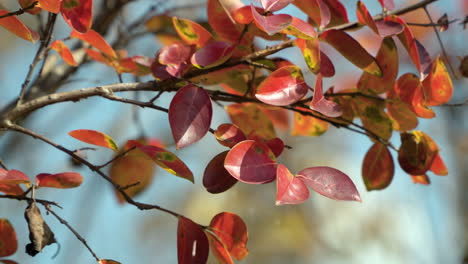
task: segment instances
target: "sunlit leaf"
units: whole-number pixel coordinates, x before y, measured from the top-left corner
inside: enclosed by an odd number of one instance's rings
[[[228,151],[220,153],[213,158],[208,164],[205,169],[203,179],[203,185],[207,190],[209,192],[214,194],[223,192],[231,188],[234,184],[238,182],[236,178],[232,177],[229,173],[224,167],[224,162]]]
[[[267,11],[274,12],[282,9],[295,0],[260,0],[262,5],[266,12]]]
[[[323,166],[325,167],[312,167],[304,169],[297,173],[297,177],[301,177],[305,184],[312,189],[318,193],[326,197],[337,200],[356,201],[361,202],[361,198],[358,191],[355,186],[351,179],[347,175],[340,171],[334,168]]]
[[[316,39],[317,35],[317,33],[314,28],[313,26],[308,23],[307,23],[302,20],[295,17],[292,17],[292,19],[291,24],[281,31],[281,33],[290,35],[294,36],[298,38],[307,39]]]
[[[0,184],[4,184],[13,185],[25,183],[30,183],[30,181],[27,175],[20,171],[16,170],[5,170],[1,168],[0,169]]]
[[[269,147],[260,142],[252,140],[246,140],[239,143],[232,148],[227,155],[225,161],[224,166],[229,173],[236,179],[245,183],[254,184],[259,184],[271,182],[276,178],[276,157]]]
[[[193,174],[187,166],[174,154],[161,147],[150,145],[141,146],[141,144],[137,142],[130,142],[127,144],[134,144],[147,155],[159,166],[168,172],[174,175],[188,180],[194,182]]]
[[[326,99],[323,94],[322,81],[322,75],[318,74],[316,78],[316,83],[315,85],[313,98],[310,104],[310,108],[313,110],[317,111],[326,116],[333,117],[337,117],[342,115],[342,113],[341,106],[335,102]]]
[[[131,151],[125,155],[112,162],[109,173],[110,178],[117,184],[122,187],[129,186],[135,184],[135,185],[125,189],[125,193],[132,198],[146,190],[153,180],[155,169],[155,163],[141,150],[137,148]],[[138,141],[128,141],[123,149],[122,149],[116,155],[131,148],[131,147],[136,146],[135,142],[141,142],[141,146],[146,145],[151,145],[159,147],[162,147],[162,143],[155,140],[150,140],[142,139]],[[119,203],[123,203],[125,200],[120,192],[116,191],[117,198]]]
[[[428,106],[432,106],[441,105],[447,103],[451,98],[453,94],[453,85],[449,74],[442,60],[441,60],[439,56],[433,61],[429,75],[424,79],[423,84],[424,97]]]
[[[397,49],[395,43],[392,38],[385,38],[382,42],[381,46],[376,57],[377,62],[382,70],[382,76],[380,77],[364,72],[361,77],[358,83],[358,87],[360,91],[366,92],[370,92],[378,94],[388,91],[392,89],[395,83],[396,78],[398,74],[398,56]]]
[[[282,164],[279,164],[277,168],[277,184],[276,205],[291,204],[299,204],[305,202],[309,197],[309,191],[307,187],[303,182],[302,178],[296,177]]]
[[[71,52],[67,46],[61,41],[57,40],[55,40],[55,41],[51,43],[50,47],[58,53],[66,63],[72,66],[77,66],[77,63],[74,58]]]
[[[440,155],[441,154],[437,154],[434,159],[429,170],[433,172],[433,173],[437,175],[442,176],[448,175],[448,170],[445,164]]]
[[[269,117],[265,114],[257,104],[249,103],[242,103],[240,104],[233,104],[226,106],[226,110],[230,117],[233,123],[236,125],[247,135],[254,132],[263,138],[268,139],[275,138],[276,134],[274,130],[272,122]]]
[[[210,247],[212,253],[215,257],[218,260],[219,264],[234,264],[229,252],[225,245],[224,245],[220,239],[213,234],[209,232],[205,232],[207,236],[209,241]]]
[[[237,260],[241,260],[245,258],[248,254],[248,250],[246,246],[248,238],[248,234],[246,225],[242,219],[235,214],[227,212],[222,212],[213,217],[211,221],[209,226],[211,231],[221,240],[226,247],[232,257]]]
[[[389,103],[387,103],[387,113],[389,117],[390,117],[392,121],[393,129],[399,131],[408,131],[416,128],[418,124],[418,120],[416,115],[407,104],[398,99],[394,99]]]
[[[106,259],[102,259],[100,260],[99,260],[98,264],[122,264],[119,262],[114,260]]]
[[[312,116],[304,115],[298,112],[294,112],[293,129],[292,127],[291,135],[296,136],[320,136],[328,130],[329,124],[328,122],[318,119]],[[298,109],[308,112],[307,111],[311,112],[311,110],[303,108]]]
[[[320,51],[319,42],[317,38],[307,40],[299,38],[297,39],[296,40],[296,45],[298,46],[302,53],[307,65],[311,72],[315,73],[313,74],[318,74],[320,71]]]
[[[331,19],[327,26],[327,27],[331,27],[349,23],[349,21],[346,10],[345,6],[339,1],[341,0],[323,0],[329,8],[331,17]]]
[[[325,27],[329,23],[331,19],[331,15],[329,7],[325,3],[323,0],[297,0],[292,3],[295,5],[310,17],[315,23],[317,25],[321,27]]]
[[[255,7],[251,3],[251,9],[254,19],[256,26],[266,33],[271,36],[272,35],[279,32],[289,26],[292,22],[292,18],[290,15],[282,14],[266,16],[264,16],[258,13]]]
[[[246,137],[244,133],[236,125],[232,124],[224,123],[226,124],[221,124],[216,130],[214,134],[217,140],[221,145],[226,146],[231,148],[232,147],[238,143],[246,139]]]
[[[189,84],[180,89],[173,98],[170,105],[168,115],[171,129],[177,148],[182,148],[192,144],[200,140],[208,131],[210,127],[212,116],[212,104],[209,95],[204,89],[191,84]]]
[[[273,139],[267,140],[264,142],[271,150],[275,156],[275,157],[279,157],[283,151],[285,147],[284,142],[279,138],[275,138]]]
[[[22,188],[17,184],[0,184],[0,192],[2,192],[8,195],[22,195],[24,192]]]
[[[398,160],[401,167],[404,171],[411,175],[422,175],[426,173],[430,168],[434,160],[438,153],[438,148],[433,141],[428,135],[421,131],[413,131],[408,133],[401,133],[401,145],[398,152]]]
[[[391,137],[392,133],[392,122],[389,117],[388,114],[384,111],[385,107],[385,103],[374,99],[362,98],[355,98],[354,101],[361,119],[364,127],[368,130],[382,139],[387,140]]]
[[[368,11],[366,6],[359,0],[357,3],[357,17],[359,22],[368,26],[377,34],[378,34],[382,37],[386,37],[396,35],[403,31],[403,27],[401,24],[394,21],[384,19],[382,20],[375,21]]]
[[[268,116],[271,121],[275,127],[281,130],[288,130],[289,128],[289,111],[285,109],[277,107],[267,106],[261,106],[260,108],[263,113],[267,116]]]
[[[393,10],[395,7],[394,0],[379,0],[379,1],[383,8],[385,8],[389,10]]]
[[[410,175],[412,179],[413,182],[419,184],[425,185],[429,185],[430,184],[430,180],[428,176],[425,174],[421,174],[423,175]]]
[[[179,217],[178,223],[177,234],[177,247],[178,263],[181,264],[204,263],[207,261],[209,252],[209,244],[208,239],[203,230],[200,226],[189,219],[184,217]]]
[[[211,68],[222,64],[228,60],[232,55],[234,51],[235,46],[227,42],[221,41],[214,41],[207,44],[193,54],[191,58],[191,62],[195,67],[200,68]]]
[[[36,15],[42,11],[42,8],[40,7],[39,6],[41,1],[38,2],[34,0],[18,0],[18,2],[23,9],[28,13],[32,15]],[[25,10],[28,6],[29,8],[33,3],[37,2],[35,6],[35,7]],[[60,0],[52,0],[58,3],[58,8],[60,8]],[[46,1],[48,0],[44,0],[42,1]]]
[[[180,38],[188,44],[195,45],[198,47],[203,47],[208,41],[212,39],[212,35],[207,30],[197,23],[190,20],[174,17],[172,19],[174,27],[176,30]]]
[[[366,154],[363,161],[362,168],[362,176],[365,184],[368,191],[373,190],[379,190],[384,189],[389,186],[393,178],[394,174],[394,163],[390,152],[386,146],[378,142],[373,144]]]
[[[339,30],[332,29],[324,32],[319,37],[331,45],[346,58],[352,63],[358,67],[371,74],[378,76],[382,75],[381,69],[375,60],[359,43],[349,35],[343,31]]]
[[[0,218],[0,257],[2,257],[9,256],[13,254],[17,251],[18,245],[17,236],[15,231],[8,219],[2,218]]]
[[[61,2],[65,0],[38,0],[38,6],[45,10],[49,12],[56,13],[60,12]]]
[[[115,151],[118,151],[118,147],[114,141],[111,137],[101,132],[93,130],[81,129],[77,129],[79,130],[74,130],[69,132],[68,134],[76,139],[86,143],[111,149]]]
[[[394,88],[396,93],[402,101],[408,104],[413,112],[419,117],[426,118],[431,118],[435,117],[435,113],[431,109],[427,108],[422,85],[419,79],[416,75],[409,73],[403,75],[398,79]]]
[[[293,65],[282,67],[273,72],[258,86],[256,94],[255,93],[256,98],[265,103],[278,106],[285,106],[299,101],[308,92],[309,88],[305,82],[304,78],[300,69],[298,66]]]
[[[35,180],[37,186],[41,187],[64,188],[74,188],[80,186],[84,178],[79,173],[71,172],[65,172],[63,173],[54,174],[42,173],[37,175]]]
[[[33,43],[39,40],[39,35],[33,30],[28,27],[24,24],[15,16],[9,16],[0,19],[0,26],[3,27],[9,31],[17,36]],[[9,13],[7,10],[0,9],[0,17]]]
[[[220,38],[230,41],[232,43],[236,43],[238,40],[241,34],[243,26],[235,22],[232,16],[234,13],[234,11],[245,5],[239,0],[207,0],[207,13],[208,21],[211,27],[216,33]]]
[[[66,22],[75,30],[81,33],[85,33],[91,28],[92,22],[92,18],[93,0],[62,0],[61,10],[60,10],[63,17]]]
[[[373,18],[370,14],[367,8],[363,2],[359,1],[357,3],[356,13],[358,21],[358,22],[366,25],[370,28],[376,33],[378,34],[378,30]]]
[[[335,74],[335,69],[333,64],[327,55],[321,51],[320,52],[320,72],[323,76],[324,77],[333,77]]]
[[[166,46],[160,49],[160,50],[157,56],[159,63],[163,65],[178,65],[188,61],[192,53],[192,51],[191,47],[182,43],[174,43],[174,44]]]
[[[114,50],[100,34],[95,31],[91,29],[85,33],[81,33],[76,31],[72,31],[70,35],[70,37],[79,39],[88,43],[93,47],[105,54],[111,58],[116,58],[117,54]]]

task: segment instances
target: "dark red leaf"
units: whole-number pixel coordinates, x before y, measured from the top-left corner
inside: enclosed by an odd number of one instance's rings
[[[285,147],[284,142],[279,138],[273,138],[275,139],[266,140],[265,143],[272,151],[275,156],[275,157],[279,157],[283,151]]]
[[[426,173],[431,167],[438,153],[438,148],[434,141],[426,134],[421,131],[413,131],[409,133],[401,133],[401,145],[398,152],[398,160],[401,167],[404,171],[411,175],[422,175]]]
[[[221,124],[216,130],[214,134],[218,142],[222,145],[226,146],[230,148],[237,144],[238,143],[245,140],[246,138],[245,134],[236,125],[232,124],[224,123],[226,124]]]
[[[240,181],[251,184],[259,184],[271,182],[276,178],[276,158],[270,148],[264,144],[253,140],[246,140],[239,143],[232,148],[227,155],[225,161],[224,166],[231,175]]]
[[[207,190],[209,192],[214,194],[223,192],[231,188],[234,184],[238,182],[237,179],[231,176],[224,166],[224,162],[227,155],[228,151],[225,151],[215,156],[209,163],[206,168],[204,172],[203,181],[203,185]]]
[[[227,61],[232,55],[236,46],[224,41],[214,41],[207,44],[193,54],[190,61],[195,67],[200,68],[209,68],[217,66]]]
[[[230,41],[232,43],[236,43],[238,40],[241,34],[243,26],[239,24],[237,24],[233,18],[235,10],[240,8],[245,5],[239,0],[231,0],[227,1],[223,0],[207,0],[207,14],[209,23],[212,28],[220,38]],[[249,10],[250,13],[250,7]]]
[[[174,44],[167,46],[163,47],[159,52],[157,57],[160,64],[165,65],[179,65],[185,62],[187,62],[190,57],[192,53],[192,51],[191,47],[182,43],[174,43]]]
[[[324,167],[313,167],[307,168],[301,171],[297,175],[297,177],[301,177],[305,184],[312,189],[322,195],[329,198],[337,200],[357,201],[360,202],[362,201],[358,191],[356,187],[352,181],[347,175],[340,171],[334,168],[328,167],[322,166]]]
[[[337,117],[342,115],[342,113],[341,106],[335,102],[325,99],[325,98],[323,94],[322,83],[322,76],[320,73],[317,75],[313,98],[310,105],[310,108],[321,113],[326,116],[333,117]]]
[[[251,9],[254,19],[255,22],[257,26],[258,27],[269,35],[271,36],[272,35],[279,32],[289,26],[292,22],[292,18],[290,15],[282,14],[276,15],[264,16],[258,13],[255,7],[251,3]]]
[[[368,191],[372,190],[376,190],[385,189],[391,182],[393,178],[394,174],[394,163],[391,154],[386,146],[380,143],[374,143],[374,144],[365,155],[362,167],[362,176],[365,184]]]
[[[61,13],[65,21],[75,30],[81,33],[87,32],[91,27],[92,22],[92,18],[93,0],[62,0]]]
[[[192,144],[200,140],[208,131],[210,127],[212,116],[212,104],[209,95],[204,89],[191,84],[189,84],[180,89],[173,98],[170,105],[168,115],[173,137],[176,143],[176,148],[182,148]]]
[[[187,218],[183,217],[179,217],[177,233],[177,241],[178,263],[181,264],[187,264],[206,263],[208,258],[209,250],[209,243],[207,238],[202,228],[191,220]]]
[[[226,247],[229,252],[234,259],[238,260],[242,260],[247,256],[248,252],[246,245],[248,239],[248,235],[247,228],[244,222],[240,217],[235,214],[227,212],[222,212],[213,217],[211,221],[209,226],[211,231],[219,238]]]
[[[309,197],[309,191],[306,186],[302,179],[291,174],[287,167],[280,163],[277,168],[277,184],[276,205],[291,204],[299,204],[305,202]]]
[[[335,73],[335,69],[333,64],[327,55],[321,51],[320,52],[320,72],[323,76],[324,77],[333,77]]]

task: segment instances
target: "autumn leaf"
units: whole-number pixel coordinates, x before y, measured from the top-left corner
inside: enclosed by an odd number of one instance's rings
[[[207,236],[212,254],[213,254],[220,264],[234,264],[229,252],[225,245],[224,245],[220,239],[213,234],[209,232],[204,232]]]
[[[394,174],[394,163],[390,152],[386,146],[380,143],[374,143],[365,155],[362,166],[362,176],[365,184],[368,191],[373,190],[378,190],[385,189],[391,182],[393,178]]]
[[[77,63],[74,58],[71,52],[67,46],[61,41],[57,40],[55,40],[55,41],[51,43],[50,48],[56,51],[62,58],[65,62],[71,66],[77,66]]]
[[[71,172],[62,172],[64,173],[53,174],[43,173],[36,175],[36,185],[40,187],[45,187],[60,188],[64,189],[65,188],[74,188],[80,186],[84,178],[79,173]]]
[[[302,53],[307,65],[311,72],[315,73],[313,74],[318,74],[320,71],[321,60],[320,55],[320,50],[318,38],[310,39],[312,40],[304,40],[306,39],[297,38],[296,41],[296,45],[298,46]]]
[[[9,220],[4,218],[0,218],[0,257],[4,257],[9,256],[13,254],[17,251],[18,246],[18,242],[16,233],[13,227],[9,221],[7,221]]]
[[[242,219],[238,215],[228,212],[222,212],[213,217],[210,223],[209,227],[212,232],[220,239],[225,246],[232,257],[237,260],[241,260],[245,258],[248,254],[248,250],[246,246],[248,238],[248,234],[246,225]]]
[[[102,259],[100,260],[99,260],[98,264],[122,264],[119,262],[114,260],[106,259]]]
[[[451,98],[453,94],[453,85],[449,74],[440,56],[438,56],[432,63],[431,69],[428,76],[424,80],[422,83],[423,87],[425,101],[428,106],[432,106],[441,105],[447,103]]]
[[[212,117],[212,105],[209,94],[204,89],[191,84],[189,84],[180,89],[173,98],[170,104],[168,113],[171,130],[178,149],[188,146],[200,140],[209,131]]]
[[[194,53],[191,58],[191,62],[195,67],[203,69],[204,68],[211,68],[222,64],[228,60],[232,55],[236,47],[228,42],[222,41],[214,41],[205,45]]]
[[[6,29],[17,36],[33,43],[39,40],[39,35],[33,30],[28,27],[24,24],[15,16],[9,16],[0,19],[0,26],[4,27]],[[9,13],[7,10],[0,9],[0,16],[3,16]]]
[[[118,147],[114,141],[111,137],[101,132],[93,130],[81,129],[77,129],[79,130],[74,130],[69,132],[68,134],[74,138],[86,143],[111,149],[117,152],[118,151]]]
[[[225,107],[227,112],[231,119],[233,123],[239,127],[244,133],[248,135],[254,132],[263,138],[268,139],[275,138],[276,136],[272,121],[262,110],[257,104],[249,103],[243,103],[239,104],[231,104]]]
[[[229,173],[236,179],[245,183],[254,184],[260,184],[273,181],[276,177],[276,158],[275,156],[268,146],[260,142],[253,140],[245,140],[234,146],[228,153],[225,159],[224,166]]]
[[[260,29],[265,32],[270,36],[281,31],[289,26],[292,22],[292,16],[284,14],[273,15],[265,16],[261,15],[253,5],[252,3],[251,5],[251,9],[255,23],[259,29]]]
[[[314,90],[314,93],[310,106],[311,109],[321,113],[322,114],[329,117],[337,117],[342,115],[342,110],[340,105],[333,101],[329,100],[326,99],[323,94],[322,81],[322,75],[319,73],[316,78],[316,82]]]
[[[15,185],[25,183],[30,183],[30,181],[27,175],[20,171],[16,170],[7,170],[0,168],[0,184],[13,185]]]
[[[110,44],[97,32],[91,29],[84,33],[77,31],[73,31],[69,34],[71,38],[76,38],[86,42],[107,56],[112,59],[117,58],[117,54]]]
[[[62,0],[61,8],[60,10],[63,17],[65,21],[69,24],[71,28],[81,33],[85,33],[91,28],[92,22],[92,18],[93,0]]]
[[[291,204],[299,204],[305,202],[309,197],[309,191],[302,178],[294,176],[287,168],[284,164],[279,164],[277,168],[277,184],[276,205]]]
[[[209,41],[212,39],[212,35],[207,30],[197,23],[190,20],[174,17],[173,16],[172,21],[174,26],[180,38],[186,43],[191,45],[195,45],[198,47],[203,47]]]
[[[294,112],[293,127],[291,131],[291,135],[296,136],[320,136],[328,130],[329,124],[328,122],[318,119],[312,116],[306,115],[296,112]],[[303,111],[308,112],[312,112],[311,110],[303,108],[296,108]]]
[[[224,123],[226,124],[222,124],[215,130],[214,135],[219,143],[222,145],[230,148],[242,141],[246,140],[246,136],[245,135],[240,128],[233,124]]]
[[[47,11],[56,14],[60,12],[61,4],[63,0],[38,0],[38,6]]]
[[[421,131],[413,131],[408,133],[401,133],[401,145],[398,152],[398,160],[401,167],[404,171],[411,175],[422,175],[426,173],[430,168],[432,164],[438,153],[438,148],[434,141],[426,134]]]
[[[178,263],[181,264],[202,263],[206,263],[208,258],[209,250],[209,244],[208,239],[203,230],[200,226],[189,219],[184,217],[179,217],[178,223],[177,234],[177,245]]]
[[[230,173],[225,169],[224,164],[228,151],[223,151],[225,152],[220,153],[213,158],[208,164],[205,169],[203,179],[203,185],[207,190],[209,192],[214,194],[219,193],[225,192],[238,182],[237,178],[232,177]]]

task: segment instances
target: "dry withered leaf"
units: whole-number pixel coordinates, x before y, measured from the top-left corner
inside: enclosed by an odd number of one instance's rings
[[[41,214],[39,209],[36,204],[36,202],[30,202],[28,206],[25,211],[25,217],[28,224],[29,232],[29,236],[31,243],[26,245],[26,253],[32,256],[34,256],[42,250],[46,246],[56,242],[54,234],[44,220]]]

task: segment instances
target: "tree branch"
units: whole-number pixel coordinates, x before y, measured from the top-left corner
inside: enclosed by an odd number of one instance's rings
[[[12,16],[18,16],[23,14],[28,10],[32,9],[39,3],[36,1],[34,2],[28,6],[27,7],[18,9],[17,11],[11,12],[7,14],[0,16],[0,19]]]
[[[26,198],[25,194],[19,196],[15,195],[0,195],[0,198],[5,199],[11,199],[21,201],[26,201],[30,202],[35,201],[45,206],[47,205],[51,205],[55,206],[59,208],[62,208],[57,202],[40,199],[35,199],[27,197]]]

